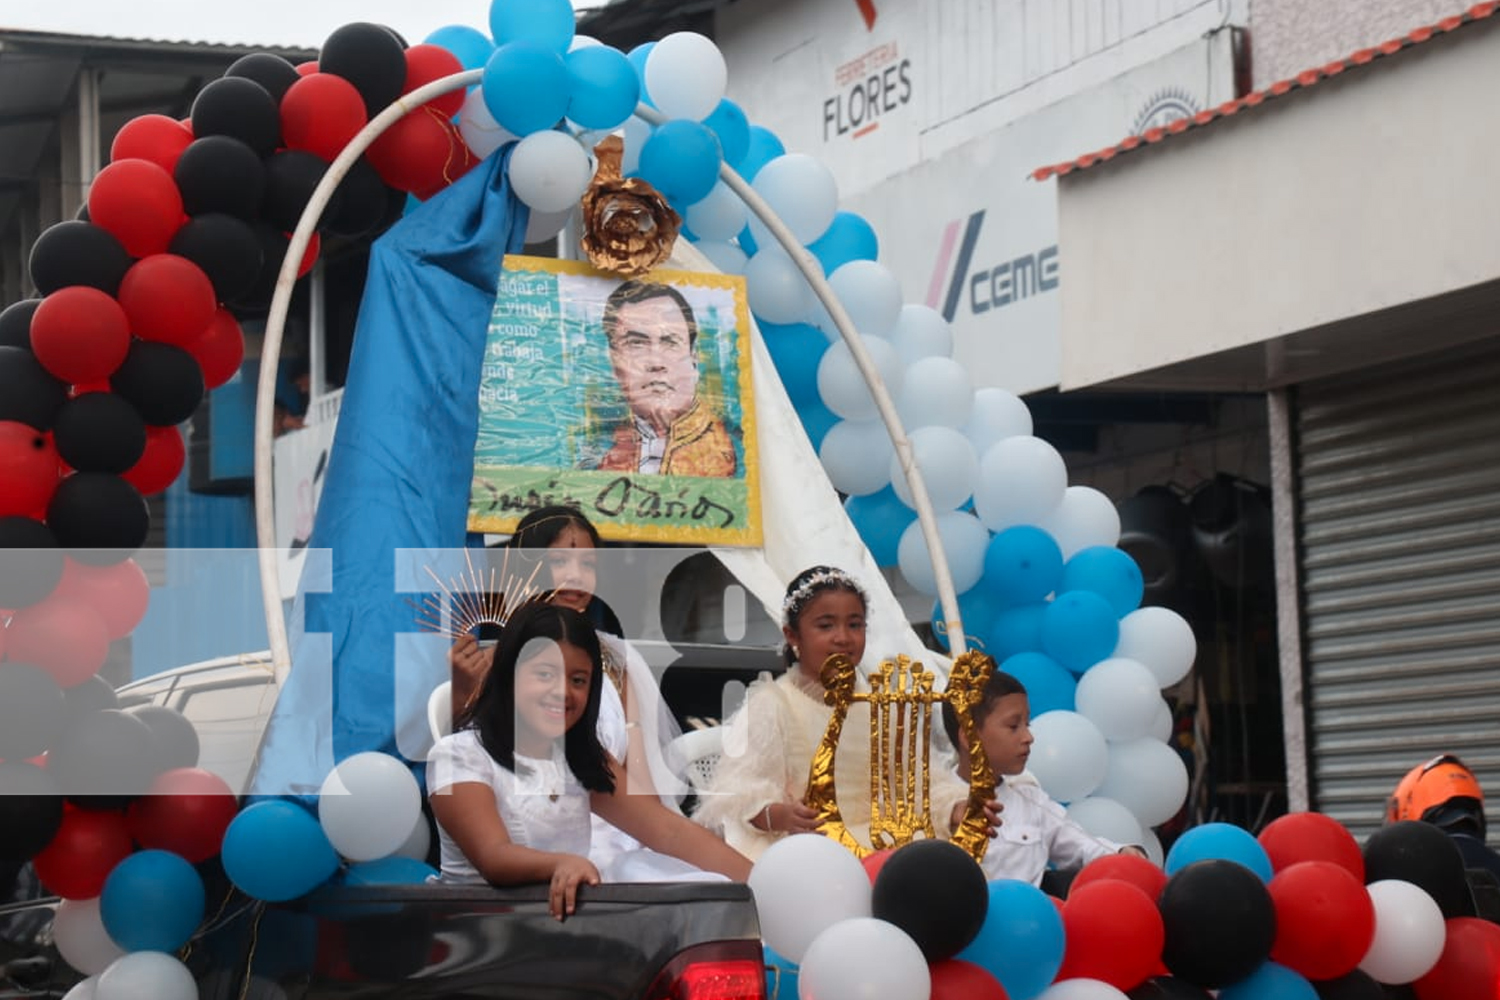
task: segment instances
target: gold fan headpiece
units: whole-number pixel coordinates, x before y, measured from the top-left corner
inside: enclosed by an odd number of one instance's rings
[[[492,566],[486,571],[474,565],[470,550],[465,549],[466,572],[445,582],[430,566],[423,567],[440,592],[424,595],[421,603],[407,602],[420,612],[416,622],[425,631],[438,633],[456,639],[471,633],[476,627],[487,624],[503,627],[514,612],[529,601],[549,592],[535,585],[535,579],[543,564],[537,563],[525,578],[510,572],[510,550],[506,552],[499,570]]]

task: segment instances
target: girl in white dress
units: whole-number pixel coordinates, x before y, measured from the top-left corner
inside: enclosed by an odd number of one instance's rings
[[[679,878],[700,869],[741,882],[749,876],[750,862],[711,834],[661,805],[655,797],[626,794],[626,769],[602,747],[596,732],[603,679],[600,646],[594,629],[576,610],[534,601],[520,608],[502,631],[492,666],[453,734],[439,740],[427,758],[427,785],[439,831],[443,880],[507,885],[549,882],[551,912],[559,919],[573,912],[579,885],[600,883],[601,871],[588,857],[591,812],[606,819],[657,853],[630,859],[631,871],[657,870],[657,878]]]

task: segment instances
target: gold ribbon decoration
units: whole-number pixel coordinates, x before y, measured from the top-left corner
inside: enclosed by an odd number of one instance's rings
[[[611,134],[594,147],[598,165],[593,180],[582,198],[582,249],[595,268],[629,277],[641,275],[665,263],[671,254],[681,227],[681,219],[660,194],[643,179],[622,177],[623,140]]]

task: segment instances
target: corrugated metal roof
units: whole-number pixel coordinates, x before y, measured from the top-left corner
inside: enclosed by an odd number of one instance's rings
[[[145,51],[175,55],[199,53],[219,58],[257,52],[273,52],[288,58],[316,58],[317,50],[302,47],[259,43],[231,43],[143,38],[105,35],[86,35],[26,30],[0,27],[0,50],[13,45],[47,47],[52,46],[75,48],[80,47],[102,51]]]

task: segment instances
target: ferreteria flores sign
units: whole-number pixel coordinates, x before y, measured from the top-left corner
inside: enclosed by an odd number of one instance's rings
[[[912,60],[901,55],[897,42],[892,41],[877,46],[837,66],[834,72],[835,93],[825,98],[822,106],[824,142],[828,142],[844,136],[858,139],[878,129],[882,117],[898,110],[911,102],[913,90],[911,79]]]

